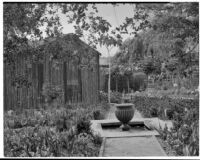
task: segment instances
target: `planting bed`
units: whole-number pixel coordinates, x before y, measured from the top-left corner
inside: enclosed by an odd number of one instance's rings
[[[109,105],[105,104],[89,105],[81,105],[69,106],[58,108],[53,108],[45,110],[31,110],[11,111],[5,112],[4,117],[4,156],[7,157],[70,157],[74,156],[79,157],[98,156],[100,148],[102,141],[101,137],[93,133],[90,127],[91,123],[90,120],[95,119],[103,119],[109,109]]]
[[[158,130],[161,136],[162,140],[168,143],[172,149],[172,150],[176,151],[176,155],[181,156],[185,155],[186,156],[199,156],[199,98],[183,98],[179,97],[174,98],[167,96],[150,96],[147,94],[139,94],[134,96],[131,103],[134,103],[137,110],[145,117],[158,117],[163,120],[171,120],[173,123],[173,127],[170,131],[168,128]]]

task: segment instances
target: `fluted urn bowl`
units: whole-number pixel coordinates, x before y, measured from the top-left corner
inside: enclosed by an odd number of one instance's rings
[[[133,117],[135,112],[135,109],[133,104],[131,103],[125,103],[121,104],[117,104],[116,105],[115,104],[116,108],[115,112],[116,118],[123,124],[119,127],[122,128],[123,131],[126,131],[130,129],[130,126],[128,124]]]

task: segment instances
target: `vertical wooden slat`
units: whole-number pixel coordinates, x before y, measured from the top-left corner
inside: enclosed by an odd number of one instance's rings
[[[91,61],[95,61],[96,64],[93,67],[93,72],[88,68],[79,68],[78,64],[81,62],[76,64],[69,61],[59,65],[59,69],[58,70],[52,67],[52,62],[49,61],[48,53],[44,58],[44,64],[39,64],[31,60],[32,68],[27,68],[26,64],[28,60],[24,55],[17,57],[15,62],[16,64],[16,69],[14,74],[8,66],[4,65],[4,105],[5,109],[12,107],[16,107],[18,101],[21,102],[21,107],[31,108],[38,107],[38,104],[42,102],[37,98],[41,97],[42,88],[44,83],[48,82],[52,85],[62,86],[64,93],[63,102],[71,101],[75,103],[83,102],[88,103],[96,103],[98,100],[98,91],[100,88],[100,84],[99,67],[98,63],[99,59],[98,55],[94,55],[94,59]],[[18,89],[11,85],[11,81],[14,75],[22,75],[27,77],[28,81],[32,81],[32,86],[29,88],[23,87]],[[89,52],[89,53],[82,54],[83,56],[86,54],[94,54]]]
[[[66,70],[67,70],[66,66],[67,68],[66,63],[65,61],[63,64],[63,83],[64,87],[63,85],[64,89],[64,103],[68,102],[67,101],[67,77]]]
[[[6,101],[7,93],[7,85],[6,81],[7,77],[5,76],[7,76],[6,72],[7,70],[6,69],[6,65],[4,65],[3,69],[4,79],[4,83],[3,81],[4,85],[3,83],[4,87],[4,105],[3,103],[4,107],[4,109],[5,111],[7,106],[8,108],[7,103],[7,99]]]

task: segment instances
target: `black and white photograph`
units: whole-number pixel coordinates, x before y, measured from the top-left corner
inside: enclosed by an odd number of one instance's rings
[[[2,71],[2,138],[3,142],[2,157],[7,158],[19,158],[23,157],[30,158],[95,158],[129,158],[133,159],[142,158],[148,159],[157,158],[199,158],[199,27],[199,1],[112,1],[7,1],[3,1],[2,6]]]

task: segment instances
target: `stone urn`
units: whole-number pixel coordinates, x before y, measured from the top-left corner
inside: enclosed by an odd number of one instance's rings
[[[123,104],[118,104],[114,105],[116,106],[115,114],[117,118],[117,119],[123,124],[119,127],[122,128],[123,131],[126,131],[130,129],[130,126],[128,124],[133,117],[135,112],[135,109],[133,104],[131,103],[121,103]]]

